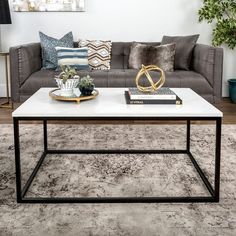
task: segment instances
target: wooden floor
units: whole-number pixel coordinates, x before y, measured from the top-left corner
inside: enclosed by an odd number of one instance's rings
[[[229,98],[223,98],[221,102],[217,104],[215,104],[216,107],[223,112],[224,116],[223,121],[224,124],[236,124],[236,104],[232,103]],[[11,114],[13,111],[13,109],[0,108],[0,124],[10,124],[12,123],[12,119]],[[87,121],[81,123],[121,123],[117,121],[102,122],[104,121],[90,121],[86,122]],[[132,123],[136,124],[143,123],[143,122],[134,122],[128,121],[123,123]],[[149,120],[149,123],[171,123],[169,122],[150,122]],[[14,109],[15,109],[21,104],[14,104]],[[3,99],[0,99],[0,104],[2,103]],[[67,123],[69,123],[68,122],[64,122],[60,121],[60,123]],[[72,123],[72,121],[69,122],[70,123]],[[146,123],[148,122],[146,121],[144,122]],[[57,123],[59,122],[54,122]]]

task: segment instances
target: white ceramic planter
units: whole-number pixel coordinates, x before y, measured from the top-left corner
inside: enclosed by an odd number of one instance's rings
[[[61,96],[68,97],[69,97],[73,96],[73,92],[74,88],[76,88],[79,83],[79,76],[75,76],[77,77],[73,79],[69,79],[64,83],[63,84],[63,80],[58,78],[55,78],[57,84],[61,91]]]

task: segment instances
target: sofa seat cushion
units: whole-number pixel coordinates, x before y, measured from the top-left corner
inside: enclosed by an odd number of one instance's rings
[[[135,87],[136,85],[135,81],[137,74],[139,70],[131,69],[127,69],[123,71],[125,72],[124,73],[126,84],[125,82],[125,87]],[[180,79],[176,76],[175,72],[167,72],[165,73],[166,77],[166,81],[164,85],[166,87],[180,87]],[[145,78],[145,76],[144,75],[140,81],[140,83],[144,86],[150,86],[149,80]],[[158,72],[149,72],[154,81],[156,81],[158,80],[160,75],[159,74]]]
[[[96,87],[108,87],[108,75],[109,71],[103,70],[91,70],[89,73],[90,77],[94,79],[94,83]],[[77,74],[81,75],[80,73]],[[88,75],[88,72],[87,73]]]
[[[126,78],[128,77],[128,73],[123,69],[111,69],[108,74],[108,87],[126,87]]]
[[[136,87],[135,80],[139,70],[135,69],[111,69],[108,74],[108,87]],[[165,73],[166,77],[166,81],[165,86],[168,87],[180,87],[181,83],[180,84],[180,79],[176,73],[174,72],[167,72]],[[148,80],[144,77],[140,80],[141,84],[146,86],[150,86]],[[159,78],[159,73],[155,72],[149,72],[152,77],[155,81]]]
[[[213,97],[208,95],[213,93],[213,89],[205,78],[201,75],[195,72],[191,71],[176,70],[178,71],[171,72],[167,72],[165,73],[166,77],[166,81],[164,85],[166,87],[180,88],[181,87],[190,88],[205,98],[210,101],[213,101]],[[125,70],[117,69],[111,69],[108,73],[108,87],[136,87],[135,80],[137,74],[139,70],[131,69],[123,69]],[[156,72],[150,73],[152,77],[152,78],[157,79],[157,75],[158,76]],[[145,80],[144,78],[143,84],[149,86],[149,83],[147,79]]]
[[[20,90],[23,93],[31,95],[32,94],[42,87],[57,87],[56,83],[54,79],[55,75],[59,74],[59,72],[56,72],[52,70],[41,70],[32,74],[25,82],[21,87]],[[89,74],[94,80],[95,86],[98,87],[108,87],[108,71],[97,71],[99,70],[89,72],[85,70],[80,70],[82,71],[78,71],[79,76],[81,77],[85,76]]]
[[[89,72],[87,71],[79,71],[78,73],[80,77],[86,76],[88,74],[93,78],[96,87],[136,87],[135,80],[138,70],[134,69],[112,69],[108,71],[104,71],[94,70]],[[178,87],[190,88],[202,96],[213,93],[213,89],[209,83],[201,74],[191,71],[178,70],[173,72],[166,72],[166,81],[164,85],[166,87]],[[30,95],[34,93],[42,87],[57,87],[56,83],[54,79],[55,75],[59,73],[51,70],[41,70],[32,74],[25,82],[20,88],[21,92],[27,95]],[[150,73],[155,82],[158,78],[158,73],[154,72],[150,72]],[[144,86],[149,86],[148,80],[144,78],[141,82]]]
[[[132,87],[136,86],[135,83],[135,79],[137,74],[139,70],[135,69],[111,69],[108,74],[108,87]]]
[[[213,89],[206,78],[200,74],[192,71],[184,71],[181,70],[173,72],[180,78],[180,87],[185,88],[190,88],[194,91],[202,96],[206,94],[213,94]]]
[[[32,74],[24,83],[21,87],[20,90],[22,93],[32,95],[30,94],[34,93],[42,87],[57,87],[56,82],[54,79],[55,75],[55,71],[51,70],[41,70]]]

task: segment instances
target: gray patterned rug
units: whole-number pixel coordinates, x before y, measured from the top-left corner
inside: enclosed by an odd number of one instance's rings
[[[219,204],[200,203],[196,204],[60,204],[56,205],[50,204],[16,204],[15,197],[14,152],[12,125],[0,125],[0,236],[49,235],[170,235],[236,235],[236,126],[230,125],[223,125],[222,144],[221,199]],[[47,156],[29,191],[28,196],[158,196],[209,195],[186,155],[126,155],[55,155]],[[179,125],[135,125],[122,125],[118,126],[108,125],[49,125],[49,148],[91,149],[96,148],[104,149],[108,148],[139,149],[177,149],[186,147],[185,137],[186,133],[185,126]],[[214,127],[210,125],[199,126],[194,125],[192,129],[191,148],[192,152],[209,178],[213,183],[214,151]],[[42,149],[42,127],[38,125],[22,125],[20,131],[22,153],[22,168],[23,182],[27,179],[39,157]]]

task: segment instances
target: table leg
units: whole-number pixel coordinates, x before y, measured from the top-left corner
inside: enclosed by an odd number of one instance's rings
[[[19,120],[16,118],[14,118],[14,135],[15,153],[15,162],[16,180],[16,187],[17,201],[18,203],[22,202],[21,187],[21,171],[20,154],[20,150],[19,133]]]
[[[47,120],[43,120],[43,130],[44,144],[44,150],[46,153],[48,149],[48,145],[47,132]]]
[[[219,202],[220,183],[220,164],[221,154],[220,156],[221,150],[221,134],[222,122],[222,118],[218,118],[216,121],[216,139],[215,160],[215,184],[214,182],[215,187],[215,191],[214,198],[216,202]]]
[[[190,136],[191,122],[190,120],[187,120],[187,136],[186,145],[186,149],[189,154],[190,151]]]

